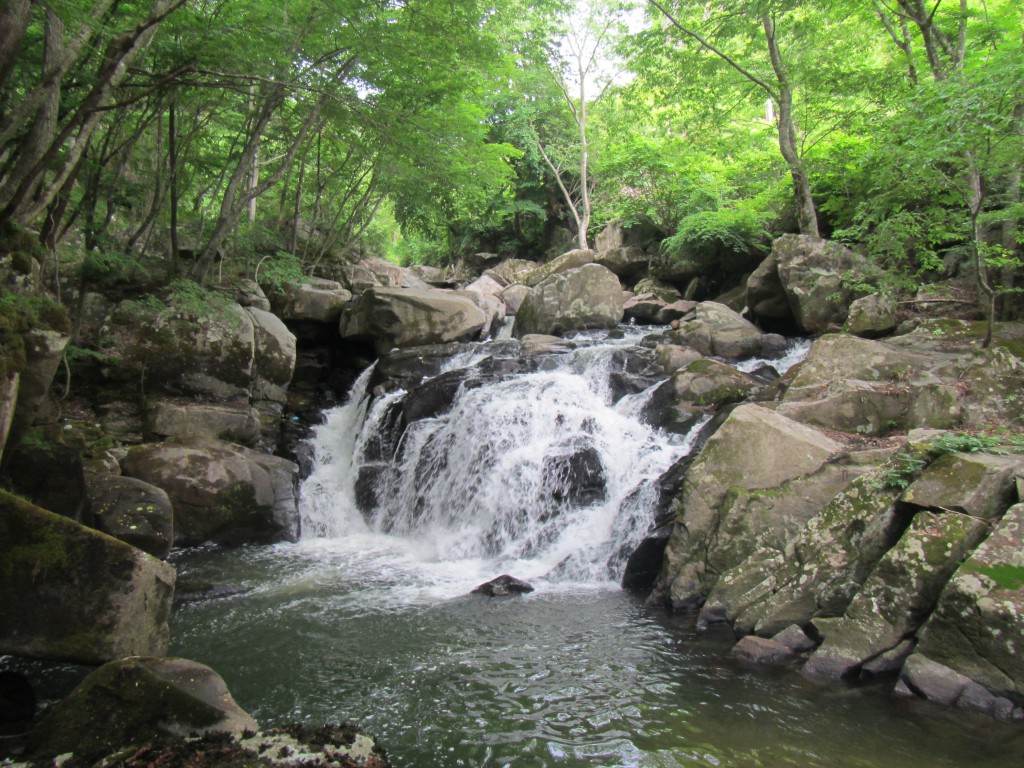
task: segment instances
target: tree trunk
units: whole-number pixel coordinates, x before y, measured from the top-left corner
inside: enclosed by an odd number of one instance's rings
[[[6,0],[0,7],[0,87],[2,87],[10,73],[18,56],[20,47],[31,18],[33,0]]]
[[[801,234],[820,237],[815,207],[808,175],[798,151],[795,126],[793,119],[793,92],[775,35],[775,24],[770,15],[764,14],[762,21],[767,41],[771,63],[779,85],[778,98],[779,102],[778,125],[780,150],[789,168],[793,184],[798,221]]]

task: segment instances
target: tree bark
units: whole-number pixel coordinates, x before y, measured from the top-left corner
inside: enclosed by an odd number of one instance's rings
[[[33,0],[6,0],[0,7],[0,87],[4,84],[11,71],[18,56],[21,44],[32,16],[32,10]]]
[[[767,41],[770,59],[779,86],[778,97],[779,104],[778,117],[779,142],[781,152],[789,168],[793,185],[799,227],[801,234],[820,237],[816,213],[809,178],[798,150],[793,115],[793,91],[775,34],[775,24],[770,15],[764,14],[762,21]]]

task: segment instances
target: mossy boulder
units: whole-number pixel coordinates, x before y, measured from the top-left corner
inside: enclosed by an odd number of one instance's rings
[[[760,549],[742,563],[723,573],[708,598],[705,608],[706,615],[732,622],[736,632],[772,635],[793,624],[807,626],[812,619],[841,616],[879,561],[898,539],[905,525],[904,516],[897,513],[896,502],[901,490],[885,485],[886,464],[855,478],[799,531],[783,551]]]
[[[843,447],[823,434],[756,405],[742,405],[735,409],[717,432],[709,440],[689,468],[677,506],[677,516],[666,552],[665,566],[655,587],[654,599],[664,599],[677,608],[694,608],[701,605],[722,572],[740,563],[758,547],[767,546],[782,550],[789,538],[851,478],[844,479],[842,468],[833,462]]]
[[[848,333],[867,338],[875,338],[887,335],[894,331],[898,324],[898,308],[894,298],[877,293],[857,299],[850,304],[848,316],[843,329]]]
[[[935,609],[922,631],[915,655],[942,665],[983,688],[992,697],[1006,700],[1019,710],[1024,704],[1024,504],[1017,504],[996,524],[991,534],[959,568],[944,590]],[[989,714],[1006,713],[1005,703],[999,711],[991,710]]]
[[[183,737],[218,732],[241,735],[258,731],[256,721],[236,704],[222,678],[207,666],[181,658],[159,658],[141,656],[115,661],[104,665],[89,675],[45,716],[30,734],[26,752],[34,760],[72,753],[85,764],[116,751],[166,737]]]
[[[808,661],[803,670],[806,676],[838,680],[856,675],[864,664],[894,648],[918,630],[935,606],[941,592],[959,565],[987,534],[988,528],[985,521],[952,512],[935,513],[924,511],[917,513],[897,544],[880,560],[841,618],[818,618],[812,623],[825,640]]]
[[[262,454],[239,445],[217,440],[192,438],[168,440],[162,443],[142,445],[130,449],[122,464],[124,474],[144,481],[165,491],[173,504],[175,545],[189,546],[212,541],[228,544],[255,542],[295,541],[298,537],[297,488],[298,466],[279,457]]]
[[[864,264],[863,257],[836,242],[804,235],[787,234],[774,241],[772,253],[777,264],[777,271],[794,319],[801,332],[809,334],[820,333],[835,325],[841,325],[847,317],[849,305],[855,297],[843,284],[842,276]]]
[[[161,559],[165,559],[169,553],[173,542],[173,509],[170,499],[163,490],[137,479],[117,475],[86,473],[86,481],[93,517],[93,527]]]
[[[0,493],[0,638],[0,652],[93,664],[133,655],[165,655],[169,637],[168,622],[176,574],[172,567],[136,548],[5,493]]]
[[[980,453],[953,453],[941,455],[927,466],[906,490],[902,497],[903,502],[920,507],[942,510],[954,510],[980,519],[997,520],[1017,499],[1016,479],[1024,475],[1024,455],[997,455]]]
[[[621,286],[616,275],[598,264],[587,264],[570,271],[557,273],[536,284],[527,296],[516,315],[515,332],[518,337],[533,334],[561,335],[574,331],[587,329],[614,328],[623,318],[623,298]]]
[[[675,359],[686,359],[686,350],[698,358],[673,373],[670,379],[659,385],[648,400],[642,413],[643,419],[651,425],[674,432],[685,432],[701,415],[714,412],[724,405],[742,401],[761,388],[761,384],[751,377],[720,361],[699,357],[698,353],[682,347],[673,347]],[[663,352],[659,359],[671,364],[667,357],[667,348],[662,347]]]

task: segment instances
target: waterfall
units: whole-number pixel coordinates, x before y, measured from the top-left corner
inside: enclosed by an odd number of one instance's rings
[[[615,386],[640,351],[636,336],[621,340],[574,340],[574,348],[541,356],[512,374],[508,371],[525,358],[508,359],[507,345],[492,354],[487,344],[461,350],[440,366],[438,375],[404,389],[370,396],[371,370],[362,374],[345,405],[329,412],[313,438],[317,466],[301,488],[304,539],[338,539],[365,534],[405,543],[422,563],[473,562],[494,575],[506,570],[523,577],[572,582],[603,582],[620,579],[628,557],[650,531],[657,510],[660,477],[690,451],[702,421],[687,435],[669,434],[642,422],[643,406],[657,382],[640,379],[629,392]],[[419,407],[415,398],[456,376],[449,404],[440,409]]]

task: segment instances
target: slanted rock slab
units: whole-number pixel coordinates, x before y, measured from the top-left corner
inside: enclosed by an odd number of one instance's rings
[[[40,658],[95,664],[132,655],[164,655],[169,638],[168,621],[175,583],[175,570],[169,565],[119,540],[0,492],[0,622],[0,653],[10,653]]]

